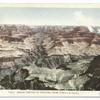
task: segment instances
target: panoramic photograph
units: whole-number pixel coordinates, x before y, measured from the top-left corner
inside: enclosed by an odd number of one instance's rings
[[[0,90],[54,90],[79,91],[77,90],[84,91],[95,91],[100,90],[100,8],[59,8],[53,7],[55,8],[46,7],[48,8],[42,7],[0,7]]]

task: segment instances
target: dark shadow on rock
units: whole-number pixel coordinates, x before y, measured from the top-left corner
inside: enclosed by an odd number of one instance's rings
[[[88,70],[84,73],[87,74],[88,77],[90,77],[90,80],[85,83],[84,86],[84,90],[100,90],[100,56],[96,56],[91,62],[89,67]]]

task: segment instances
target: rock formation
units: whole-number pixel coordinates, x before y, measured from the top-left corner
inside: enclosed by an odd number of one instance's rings
[[[100,70],[100,40],[99,27],[76,26],[36,26],[14,25],[0,25],[0,89],[20,89],[47,90],[99,90],[100,88],[99,81],[100,83],[100,74],[99,76]],[[90,31],[92,27],[95,31]]]

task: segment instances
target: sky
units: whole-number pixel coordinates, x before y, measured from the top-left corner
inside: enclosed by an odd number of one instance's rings
[[[20,24],[37,25],[87,25],[85,26],[91,25],[95,25],[99,26],[100,24],[100,8],[41,8],[21,7],[22,8],[18,7],[10,7],[12,8],[8,7],[9,8],[5,7],[1,7],[0,10],[0,24]]]

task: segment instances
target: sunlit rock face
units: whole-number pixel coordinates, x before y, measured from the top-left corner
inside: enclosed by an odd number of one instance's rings
[[[47,90],[98,90],[100,89],[100,85],[98,85],[100,81],[100,63],[99,65],[100,59],[100,42],[99,27],[81,26],[36,26],[16,25],[0,25],[0,89],[20,89]]]

